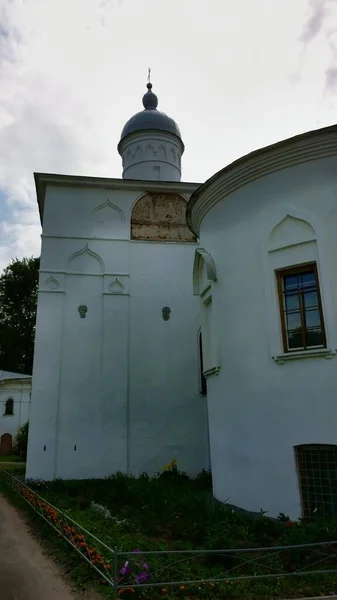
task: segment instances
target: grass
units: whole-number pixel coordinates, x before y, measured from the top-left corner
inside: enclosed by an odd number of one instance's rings
[[[23,463],[25,462],[23,458],[17,455],[13,455],[0,455],[0,463],[6,463],[11,462],[9,463],[16,462]]]
[[[17,475],[21,475],[21,476],[25,474],[25,464],[20,464],[22,463],[16,464],[12,464],[0,463],[0,473],[2,468],[3,469],[11,473],[15,476]]]
[[[337,519],[324,521],[317,519],[313,522],[289,524],[287,519],[272,520],[262,514],[254,518],[215,501],[211,495],[211,479],[205,472],[195,480],[190,480],[173,469],[156,478],[144,476],[134,478],[118,474],[104,480],[35,482],[34,487],[47,500],[62,510],[108,545],[121,551],[142,550],[166,550],[242,548],[299,544],[321,541],[333,541],[337,539]],[[223,576],[248,575],[267,573],[288,573],[316,562],[315,569],[336,567],[336,555],[324,548],[329,557],[328,562],[317,562],[323,559],[322,550],[315,549],[274,553],[244,554],[246,561],[255,558],[255,563],[247,562],[242,566],[237,555],[200,555],[196,558],[177,557],[149,556],[147,561],[151,571],[163,570],[158,581],[200,579]],[[165,592],[158,588],[140,590],[133,593],[125,592],[122,597],[163,598],[242,598],[249,599],[306,596],[337,591],[337,574],[313,576],[230,582],[213,586],[205,585],[170,588]],[[28,509],[26,504],[24,508],[32,521],[35,529],[59,562],[67,566],[76,585],[84,588],[94,582],[106,597],[111,597],[111,591],[97,581],[93,572],[62,539],[57,538],[52,529]],[[23,507],[22,501],[12,495],[11,500]],[[100,509],[91,503],[105,507]],[[175,561],[175,567],[168,566]],[[13,494],[7,489],[6,494]]]

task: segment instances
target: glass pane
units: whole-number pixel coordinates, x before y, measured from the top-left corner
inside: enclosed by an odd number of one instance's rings
[[[287,333],[288,339],[288,345],[289,349],[303,348],[303,343],[302,332],[299,330],[295,330]]]
[[[305,335],[306,339],[306,345],[307,347],[316,346],[322,346],[324,342],[323,337],[323,333],[321,329],[315,329],[311,330],[307,330]]]
[[[285,276],[284,279],[284,289],[287,291],[293,291],[297,289],[298,287],[298,276],[296,275],[292,275],[288,276]]]
[[[316,307],[319,305],[318,300],[318,296],[316,291],[312,291],[308,292],[304,292],[303,296],[305,308]]]
[[[297,293],[293,294],[286,295],[285,301],[286,303],[286,309],[288,313],[288,311],[299,310],[299,297]]]
[[[312,271],[310,272],[301,274],[300,276],[301,286],[304,287],[311,287],[316,286],[316,279],[314,271]]]
[[[317,327],[321,326],[320,314],[319,310],[315,309],[310,309],[305,311],[305,318],[306,328]]]
[[[300,312],[295,312],[293,313],[287,314],[287,328],[288,330],[301,329],[301,323]]]

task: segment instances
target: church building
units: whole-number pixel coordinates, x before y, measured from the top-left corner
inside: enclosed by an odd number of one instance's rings
[[[47,479],[104,477],[115,472],[155,474],[174,457],[180,469],[191,475],[212,467],[214,497],[252,511],[266,510],[271,517],[283,512],[294,520],[301,516],[337,514],[337,231],[337,125],[312,131],[251,153],[213,175],[204,185],[181,182],[181,164],[184,146],[177,123],[157,109],[157,98],[150,83],[143,99],[144,109],[127,121],[117,147],[123,162],[123,179],[35,174],[36,188],[43,230],[27,470],[26,477]]]
[[[207,380],[210,445],[214,494],[217,498],[256,512],[263,510],[276,518],[281,512],[295,519],[316,514],[337,516],[337,282],[337,125],[303,134],[251,153],[218,172],[191,195],[187,212],[188,224],[200,243],[194,267],[194,288],[200,298],[206,367],[214,367]]]
[[[11,455],[15,447],[16,437],[21,427],[29,421],[31,390],[31,376],[21,374],[2,370],[0,372],[0,455]]]

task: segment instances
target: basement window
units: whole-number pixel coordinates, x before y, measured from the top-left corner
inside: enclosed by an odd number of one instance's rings
[[[328,445],[318,444],[316,445],[301,445],[295,447],[295,451],[301,496],[303,517],[309,519],[315,516],[328,517],[337,517],[337,445]]]

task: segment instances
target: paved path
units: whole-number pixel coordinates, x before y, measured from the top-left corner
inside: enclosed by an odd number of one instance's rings
[[[16,509],[12,507],[0,493],[0,600],[84,600],[84,596],[74,596],[69,587],[65,582],[60,571],[51,559],[44,554],[39,544],[30,534],[26,524]],[[86,600],[99,600],[97,595],[88,595]]]

